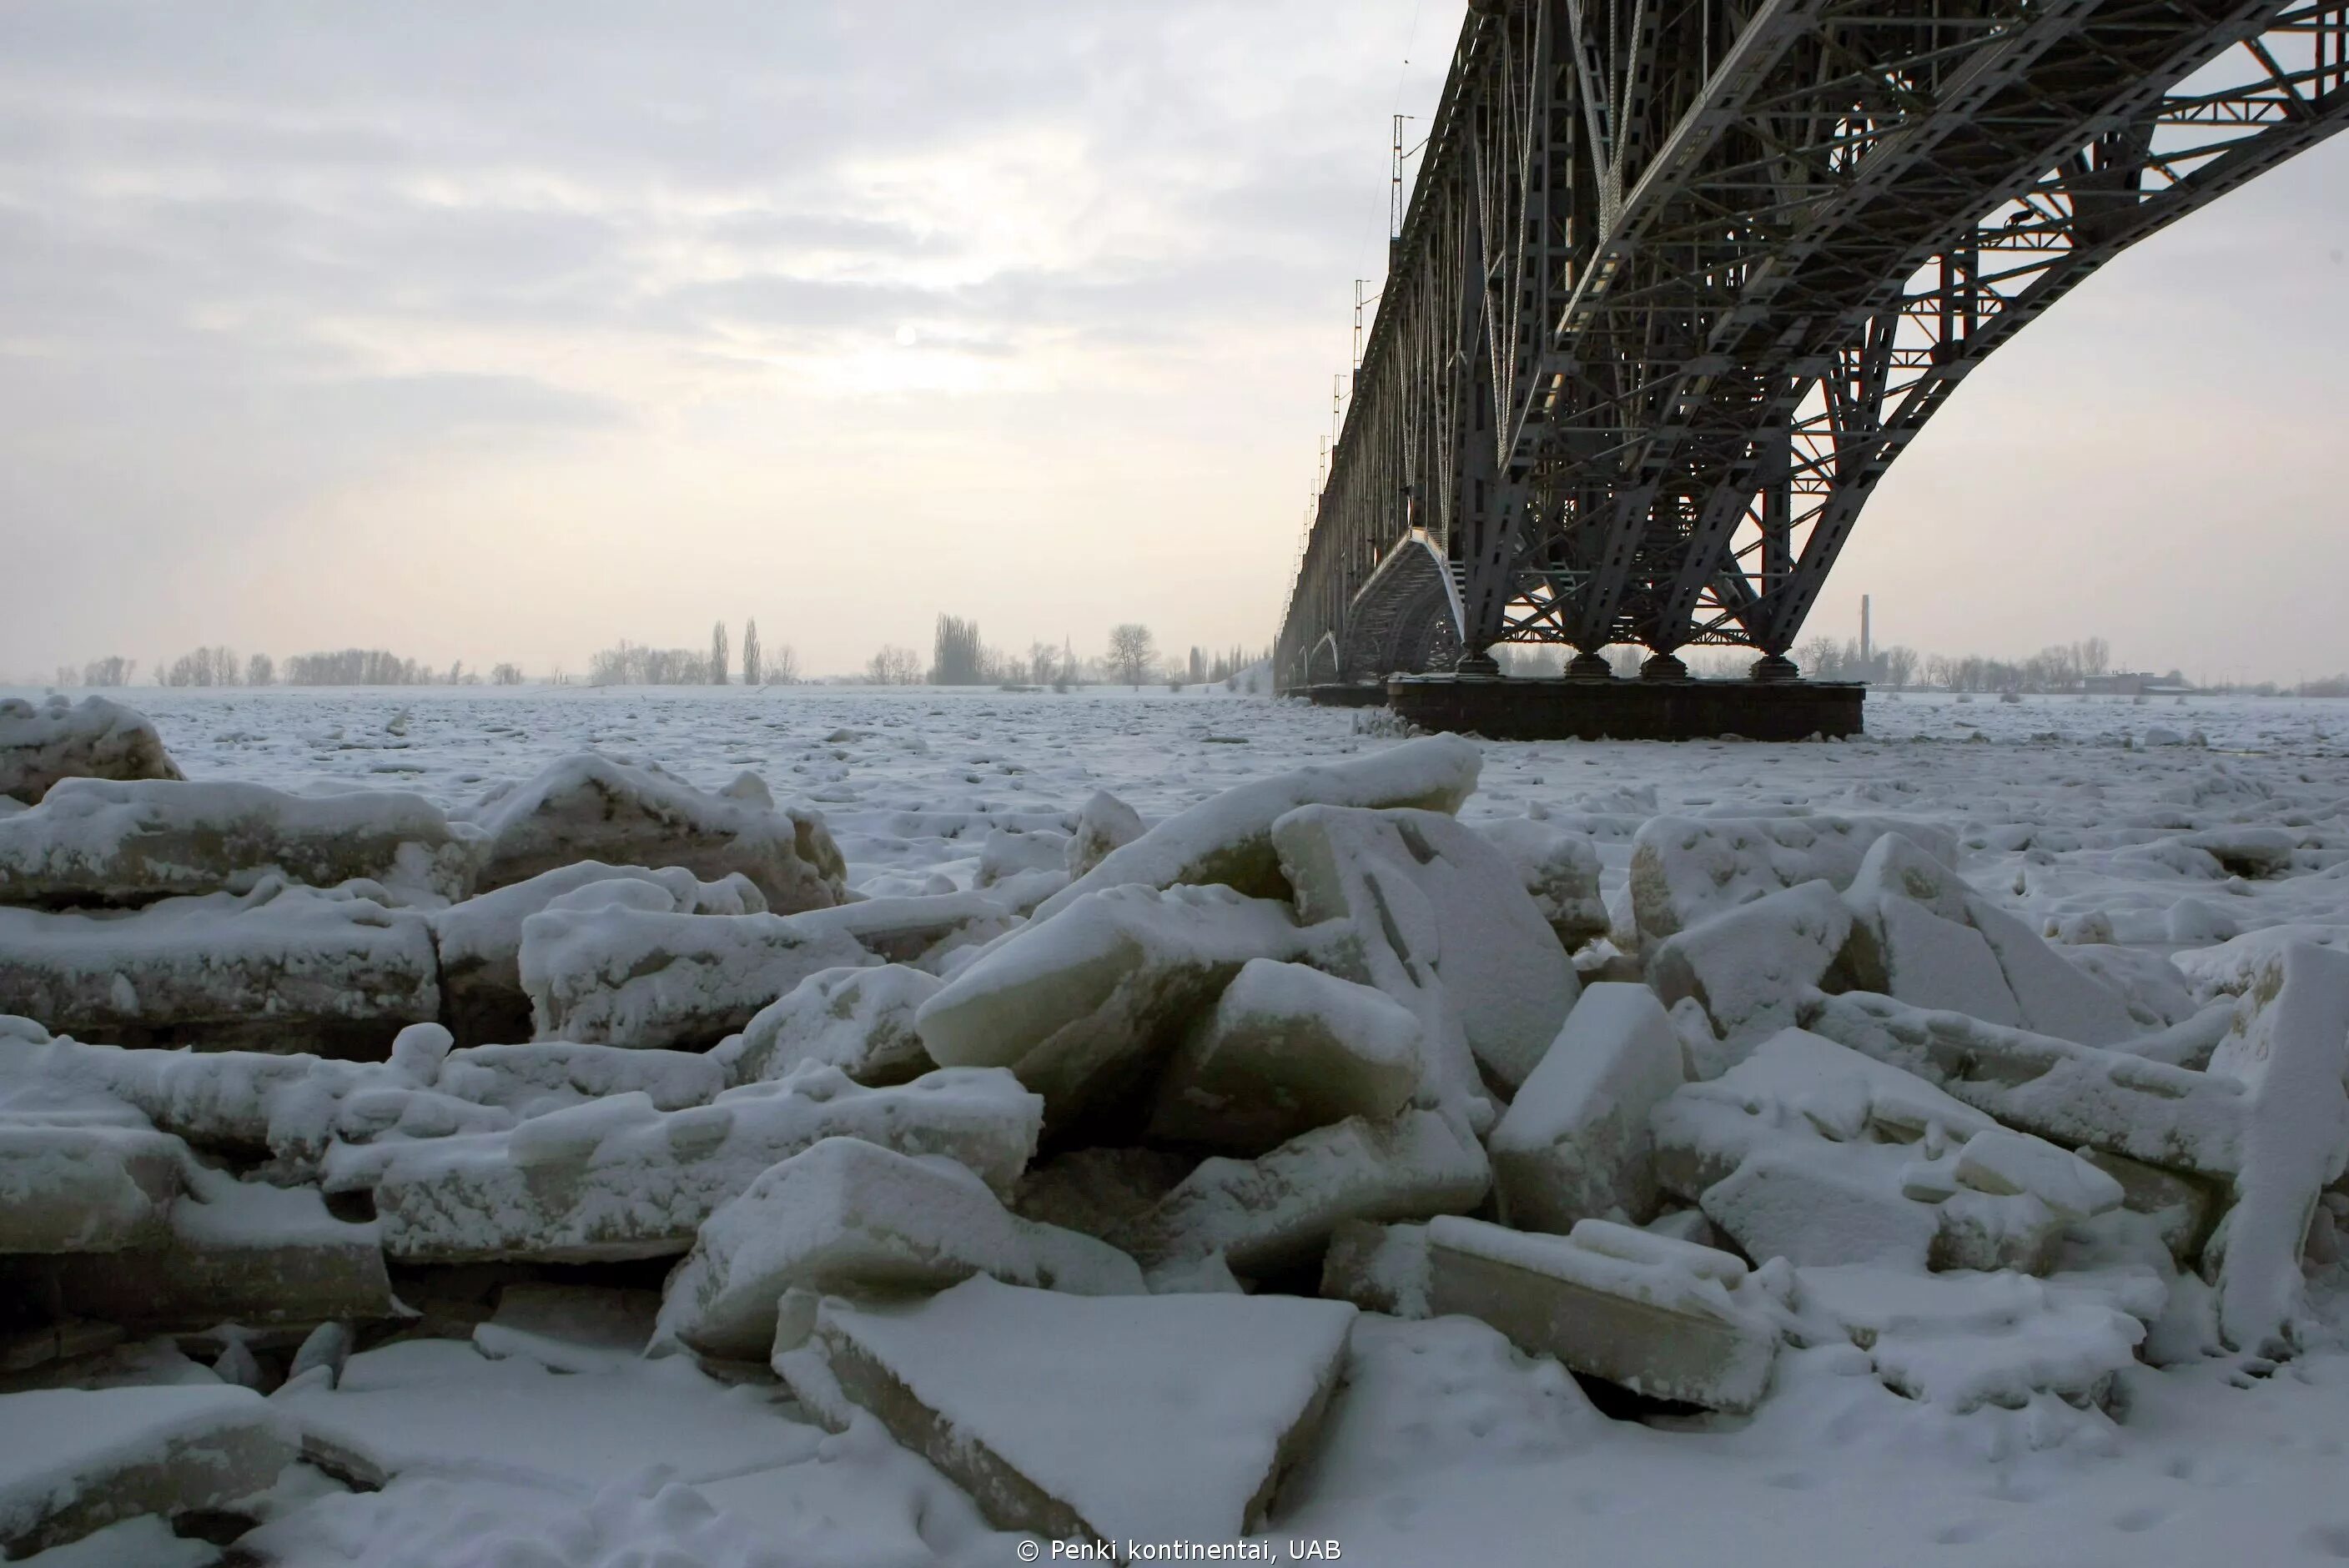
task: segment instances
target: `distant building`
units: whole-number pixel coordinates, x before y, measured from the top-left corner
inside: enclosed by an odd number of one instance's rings
[[[2140,696],[2186,695],[2195,689],[2176,671],[2166,676],[2147,672],[2119,672],[2106,675],[2084,676],[2083,688],[2087,693],[2136,696]]]

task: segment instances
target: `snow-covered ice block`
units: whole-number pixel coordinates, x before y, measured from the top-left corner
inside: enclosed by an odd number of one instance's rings
[[[2116,1044],[2137,1032],[2126,1003],[2116,993],[2065,959],[2015,916],[1999,908],[1951,869],[1900,833],[1887,833],[1871,845],[1844,897],[1856,916],[1849,944],[1843,956],[1844,976],[1854,988],[1888,995],[1917,1007],[1960,1011],[1989,1022],[2098,1046]]]
[[[1287,904],[1247,897],[1222,887],[1112,887],[1069,906],[1058,918],[1023,929],[963,969],[916,1014],[922,1042],[935,1061],[955,1067],[1009,1067],[1046,1101],[1055,1130],[1143,1092],[1186,1026],[1251,959],[1299,957],[1306,940]]]
[[[1733,1045],[1795,1024],[1799,999],[1824,978],[1850,934],[1853,918],[1833,888],[1822,879],[1773,893],[1705,917],[1664,940],[1653,952],[1649,971],[1657,994],[1667,1006],[1689,996],[1698,1001],[1723,1037]]]
[[[334,1150],[325,1173],[329,1191],[373,1185],[385,1252],[405,1261],[459,1262],[508,1258],[582,1262],[663,1256],[687,1252],[699,1226],[719,1204],[745,1191],[764,1170],[829,1137],[860,1138],[907,1154],[942,1156],[963,1163],[999,1194],[1009,1194],[1036,1147],[1043,1105],[1006,1072],[945,1069],[902,1086],[867,1089],[832,1068],[808,1068],[784,1080],[729,1090],[708,1105],[662,1114],[635,1095],[595,1102],[528,1121],[509,1132]]]
[[[695,915],[647,905],[636,884],[602,883],[565,895],[524,922],[519,968],[539,1036],[645,1046],[712,1045],[742,1029],[762,1009],[818,971],[915,958],[942,944],[998,935],[1011,923],[1003,909],[982,895],[967,893],[867,900],[791,914]],[[607,902],[626,890],[626,903]]]
[[[440,994],[429,928],[419,914],[273,880],[249,893],[171,899],[134,913],[76,913],[0,908],[0,1010],[36,1018],[56,1032],[131,1043],[379,1056],[402,1025],[438,1018]]]
[[[1766,1041],[1719,1079],[1688,1085],[1661,1104],[1651,1118],[1658,1178],[1664,1189],[1692,1202],[1752,1257],[1782,1256],[1799,1265],[1886,1261],[1915,1268],[2013,1267],[2047,1268],[2061,1228],[2055,1213],[2035,1197],[1963,1191],[1952,1170],[1933,1181],[1932,1164],[1995,1124],[1989,1117],[1907,1072],[1801,1030],[1788,1029]]]
[[[1104,789],[1091,795],[1078,814],[1075,830],[1064,848],[1064,868],[1072,879],[1085,877],[1110,854],[1141,837],[1146,827],[1134,809]]]
[[[1806,1028],[1918,1076],[2007,1125],[2066,1147],[2094,1146],[2154,1165],[2216,1175],[2230,1175],[2240,1166],[2245,1107],[2243,1085],[2227,1077],[2188,1069],[2124,1051],[2091,1047],[1997,1026],[1956,1012],[1919,1010],[1887,997],[1854,994],[1816,998],[1806,1009]]]
[[[939,1290],[979,1273],[1012,1284],[1090,1295],[1143,1294],[1143,1278],[1132,1259],[1095,1238],[1027,1222],[1009,1212],[982,1181],[952,1161],[912,1158],[859,1140],[834,1137],[773,1166],[702,1223],[692,1251],[667,1280],[658,1330],[662,1338],[715,1357],[759,1361],[766,1357],[776,1338],[777,1302],[786,1289],[802,1288],[830,1294]]]
[[[1914,1006],[1961,1011],[1993,1023],[2020,1026],[2021,1011],[1990,944],[1968,922],[1969,890],[1954,871],[1920,848],[1902,833],[1886,833],[1870,845],[1843,897],[1852,914],[1848,940],[1841,957],[1842,977],[1854,988],[1889,995]]]
[[[1203,1146],[1246,1156],[1260,1154],[1298,1134],[1357,1115],[1379,1119],[1398,1113],[1410,1102],[1422,1074],[1419,1020],[1380,991],[1297,964],[1254,958],[1242,968],[1213,1007],[1192,1026],[1159,1079],[1149,1132],[1154,1140]]]
[[[1441,812],[1312,806],[1289,813],[1274,825],[1273,839],[1301,917],[1309,923],[1350,921],[1366,949],[1389,948],[1402,964],[1402,976],[1389,977],[1377,954],[1365,954],[1366,978],[1392,991],[1425,990],[1431,974],[1470,1051],[1485,1073],[1510,1091],[1523,1082],[1556,1035],[1579,990],[1573,965],[1507,859],[1485,839]]]
[[[671,1110],[705,1103],[730,1086],[722,1066],[708,1054],[554,1041],[466,1047],[450,1052],[430,1081],[436,1091],[478,1105],[512,1110],[523,1118],[614,1095],[645,1092],[657,1110]],[[347,1138],[350,1101],[346,1100],[343,1130]]]
[[[2044,1274],[2053,1265],[2061,1239],[2062,1218],[2033,1194],[1992,1195],[1963,1189],[1916,1197],[1904,1179],[1909,1172],[1898,1150],[1870,1145],[1845,1148],[1821,1139],[1801,1139],[1771,1143],[1748,1155],[1731,1174],[1705,1190],[1700,1202],[1705,1216],[1755,1258],[1782,1257],[1799,1266],[1867,1263],[1901,1264],[1913,1269],[2001,1269]]]
[[[1645,985],[1605,982],[1586,988],[1554,1043],[1487,1140],[1503,1220],[1518,1228],[1565,1233],[1584,1217],[1624,1218],[1640,1224],[1653,1217],[1659,1202],[1650,1120],[1653,1109],[1686,1081],[1681,1048],[1661,1005]]]
[[[1482,756],[1475,743],[1449,735],[1410,740],[1340,762],[1314,767],[1237,786],[1174,816],[1110,853],[1037,910],[1038,920],[1052,918],[1087,894],[1123,884],[1140,883],[1162,890],[1180,884],[1221,884],[1255,897],[1283,899],[1290,892],[1272,845],[1272,825],[1289,811],[1310,803],[1376,809],[1407,807],[1454,813],[1475,789]]]
[[[2349,1158],[2349,956],[2302,944],[2282,949],[2256,976],[2239,1006],[2235,1026],[2212,1055],[2209,1075],[2240,1081],[2246,1088],[2241,1163],[2233,1182],[2234,1201],[2206,1251],[2204,1268],[2217,1286],[2220,1333],[2226,1344],[2252,1355],[2282,1355],[2305,1341],[2308,1318],[2301,1252],[2321,1192],[2342,1176]]]
[[[1345,1221],[1333,1230],[1328,1252],[1324,1255],[1319,1294],[1325,1298],[1349,1301],[1362,1309],[1409,1320],[1432,1316],[1430,1257],[1426,1224],[1383,1224],[1363,1221]]]
[[[1600,863],[1591,838],[1526,816],[1475,822],[1474,830],[1497,847],[1515,865],[1537,907],[1566,949],[1571,952],[1588,941],[1606,934],[1611,923],[1600,890]]]
[[[1878,1376],[1888,1387],[1909,1398],[1964,1412],[1986,1404],[2020,1408],[2037,1393],[2053,1393],[2080,1405],[2102,1401],[2116,1372],[2134,1365],[2146,1326],[2137,1319],[2080,1293],[2013,1273],[1960,1273],[1928,1275],[1866,1264],[1798,1270],[1798,1287],[1805,1312],[1834,1322],[1869,1357]]]
[[[524,920],[519,968],[537,1037],[645,1047],[708,1046],[742,1029],[761,1008],[818,971],[877,962],[846,932],[821,919],[830,909],[796,915],[702,916],[623,906],[573,908],[556,904]],[[581,891],[594,894],[612,883]]]
[[[2122,995],[2065,958],[2019,919],[1974,892],[1966,901],[1969,922],[1993,952],[2004,979],[2016,1002],[2022,1026],[2035,1032],[2091,1046],[2114,1046],[2127,1040],[2139,1031]]]
[[[143,1515],[171,1516],[210,1509],[266,1488],[296,1456],[296,1443],[279,1412],[250,1389],[217,1385],[45,1390],[0,1395],[0,1555],[16,1559],[79,1539],[118,1522]]]
[[[1932,856],[1952,864],[1957,857],[1956,837],[1944,828],[1895,819],[1806,815],[1778,817],[1692,819],[1670,816],[1654,817],[1640,828],[1633,841],[1629,885],[1639,933],[1644,940],[1661,940],[1719,911],[1811,881],[1824,879],[1839,890],[1850,885],[1869,846],[1889,831],[1905,835]]]
[[[730,1037],[711,1053],[733,1084],[783,1077],[807,1062],[836,1067],[859,1082],[875,1085],[906,1081],[935,1067],[915,1025],[916,1010],[944,985],[936,976],[900,963],[874,967],[841,967],[817,971],[754,1015],[739,1037]]]
[[[1252,1276],[1315,1262],[1340,1222],[1415,1220],[1475,1209],[1490,1187],[1490,1169],[1483,1149],[1442,1113],[1415,1109],[1382,1123],[1356,1118],[1300,1135],[1255,1161],[1207,1159],[1129,1230],[1126,1248],[1153,1268],[1221,1253],[1236,1272]]]
[[[398,1315],[374,1222],[350,1223],[331,1216],[316,1190],[239,1181],[222,1171],[198,1168],[189,1192],[173,1206],[161,1241],[122,1251],[61,1261],[57,1272],[59,1289],[69,1311],[147,1330],[191,1332],[227,1321],[255,1326],[388,1319]]]
[[[1284,1473],[1308,1451],[1338,1382],[1355,1309],[1343,1302],[1218,1294],[1086,1298],[1006,1285],[982,1275],[920,1303],[880,1306],[824,1301],[803,1346],[777,1353],[776,1368],[826,1424],[843,1428],[863,1408],[962,1488],[993,1525],[1061,1541],[1112,1543],[1234,1541],[1260,1526]]]
[[[397,1080],[387,1064],[330,1060],[305,1055],[238,1051],[193,1052],[95,1045],[65,1037],[0,1047],[0,1106],[36,1115],[54,1113],[94,1123],[156,1127],[205,1150],[246,1161],[276,1156],[283,1174],[297,1178],[312,1167],[334,1137],[341,1102],[352,1092]]]
[[[169,1208],[183,1186],[192,1163],[182,1140],[153,1130],[127,1126],[0,1122],[0,1255],[110,1252],[153,1243],[166,1233]]]
[[[396,791],[363,791],[316,797],[295,796],[248,782],[69,779],[54,786],[39,807],[0,819],[0,904],[143,904],[167,897],[249,891],[274,872],[283,880],[321,888],[363,880],[437,900],[462,898],[474,882],[482,849],[479,836],[418,794]]]
[[[480,885],[486,890],[503,887],[586,859],[619,865],[684,868],[702,879],[716,882],[739,872],[759,888],[771,910],[785,913],[837,904],[844,894],[845,864],[820,814],[802,809],[778,811],[763,799],[707,794],[656,767],[638,767],[595,754],[580,754],[555,762],[532,779],[495,789],[474,809],[474,818],[491,840]]]
[[[429,916],[440,962],[445,1020],[460,1044],[511,1043],[527,1039],[532,1033],[531,1000],[523,986],[519,968],[523,921],[559,897],[593,883],[619,880],[649,882],[667,890],[677,912],[702,914],[742,914],[766,912],[766,899],[747,878],[736,875],[706,884],[681,868],[653,870],[585,861],[477,895]]]
[[[1767,1387],[1780,1335],[1770,1318],[1737,1294],[1747,1277],[1743,1262],[1725,1253],[1599,1222],[1586,1222],[1568,1236],[1532,1235],[1472,1219],[1448,1215],[1430,1222],[1427,1232],[1433,1310],[1439,1315],[1464,1314],[1489,1323],[1530,1354],[1555,1356],[1568,1367],[1649,1396],[1736,1413],[1754,1408]]]
[[[1957,1179],[1976,1191],[1997,1195],[2030,1192],[2065,1219],[2085,1219],[2122,1205],[2125,1194],[2118,1181],[2070,1151],[2033,1136],[2000,1127],[1975,1134],[1957,1153]]]
[[[183,778],[150,720],[136,711],[102,696],[89,696],[77,705],[62,696],[53,696],[38,707],[22,698],[0,699],[0,796],[37,805],[53,785],[67,779],[88,778],[115,780],[178,779]]]

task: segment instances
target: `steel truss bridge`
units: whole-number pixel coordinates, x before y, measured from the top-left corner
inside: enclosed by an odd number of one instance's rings
[[[1645,645],[1652,675],[1680,675],[1673,650],[1693,644],[1752,647],[1760,678],[1794,675],[1785,655],[1879,477],[1975,365],[2117,253],[2349,124],[2349,0],[1474,0],[1431,130],[1276,647],[1284,689],[1448,668],[1486,674],[1495,643],[1568,644],[1583,655],[1568,673],[1604,674],[1604,645]]]

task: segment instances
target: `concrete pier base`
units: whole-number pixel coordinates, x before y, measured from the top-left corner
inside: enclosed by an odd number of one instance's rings
[[[1316,705],[1348,707],[1385,706],[1389,700],[1387,689],[1383,684],[1340,684],[1331,683],[1307,687],[1302,694]]]
[[[1384,688],[1387,704],[1401,717],[1426,730],[1475,733],[1494,739],[1692,739],[1732,735],[1757,740],[1793,741],[1813,737],[1847,738],[1861,735],[1865,684],[1842,682],[1486,678],[1429,675],[1392,676]]]

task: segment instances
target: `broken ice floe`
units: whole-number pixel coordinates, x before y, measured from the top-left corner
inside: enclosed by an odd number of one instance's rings
[[[1654,794],[1618,791],[1567,826],[1535,814],[1463,824],[1480,750],[1445,737],[1248,783],[1148,826],[1122,802],[956,820],[978,846],[962,882],[891,870],[856,894],[823,820],[748,776],[710,795],[652,767],[575,757],[453,814],[405,794],[295,795],[234,785],[69,779],[0,821],[1,1000],[0,1119],[0,1376],[46,1383],[78,1429],[115,1434],[65,1482],[0,1437],[0,1532],[11,1550],[261,1493],[299,1448],[335,1486],[497,1465],[580,1493],[623,1485],[629,1379],[655,1378],[708,1421],[669,1445],[712,1488],[749,1488],[744,1452],[817,1495],[819,1455],[893,1456],[975,1519],[1070,1539],[1228,1538],[1278,1513],[1284,1479],[1332,1444],[1361,1447],[1371,1411],[1435,1364],[1507,1361],[1547,1444],[1605,1439],[1566,1372],[1683,1421],[1746,1416],[1817,1355],[1952,1416],[2045,1401],[2107,1405],[2126,1367],[2223,1349],[2263,1367],[2313,1337],[2302,1259],[2329,1259],[2349,1144],[2349,959],[2280,927],[2171,962],[2075,912],[2057,947],[1967,880],[1956,834],[1906,817],[1658,817]],[[2160,853],[2244,875],[2283,876],[2307,847],[2278,832],[2171,830]],[[576,1453],[495,1413],[513,1399],[602,1425],[607,1448]],[[212,1402],[77,1405],[127,1379]]]

